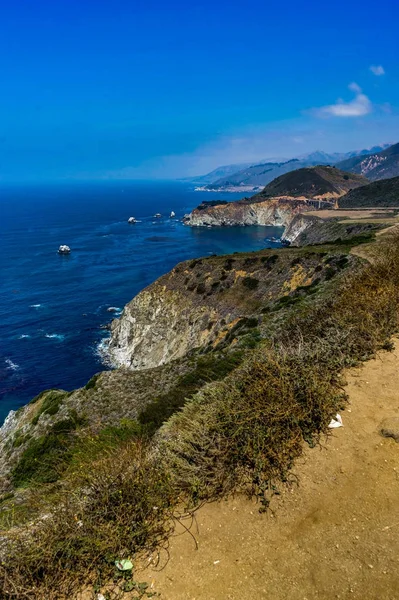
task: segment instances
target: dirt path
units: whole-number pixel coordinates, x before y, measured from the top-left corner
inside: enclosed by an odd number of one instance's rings
[[[378,427],[383,418],[399,414],[399,349],[392,353],[382,352],[379,356],[348,376],[349,408],[342,413],[344,428],[336,429],[323,448],[308,449],[295,470],[301,485],[286,490],[273,503],[274,514],[259,515],[257,505],[241,498],[203,507],[197,513],[197,526],[191,527],[198,543],[198,551],[191,536],[186,533],[172,538],[170,545],[170,560],[159,573],[148,567],[139,578],[151,583],[164,600],[330,600],[334,599],[381,600],[399,600],[399,444],[378,434]]]
[[[378,248],[378,243],[373,242],[368,244],[363,244],[355,246],[351,250],[351,254],[353,254],[371,262],[375,259],[375,253]],[[393,235],[397,235],[399,232],[399,223],[387,227],[375,233],[378,241],[382,241],[386,237]]]

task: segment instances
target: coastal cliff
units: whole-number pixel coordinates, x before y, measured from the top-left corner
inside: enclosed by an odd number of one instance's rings
[[[252,202],[248,200],[228,203],[204,202],[185,218],[185,224],[191,226],[249,226],[253,225],[270,226],[279,226],[284,227],[282,241],[293,245],[301,245],[304,233],[310,228],[317,229],[317,224],[322,224],[322,220],[314,216],[307,216],[307,212],[315,210],[315,204],[305,199],[297,199],[285,197]],[[317,205],[331,207],[331,203],[317,202]],[[333,210],[330,214],[333,218]]]
[[[292,245],[301,245],[301,240],[303,240],[307,230],[316,229],[323,222],[319,218],[301,213],[294,215],[289,219],[282,236],[283,241]]]
[[[267,311],[278,299],[287,297],[298,288],[306,288],[322,281],[329,265],[324,260],[323,255],[313,252],[302,252],[298,258],[294,251],[289,249],[276,252],[271,250],[228,256],[216,256],[184,262],[141,292],[126,306],[120,318],[113,322],[108,352],[111,363],[117,367],[127,367],[134,370],[152,368],[182,357],[195,350],[208,351],[218,347],[231,336],[231,331],[239,326],[242,320],[256,315],[253,327],[262,322],[262,311]],[[307,227],[308,223],[299,223],[292,235],[297,235]]]
[[[233,226],[238,225],[242,226],[259,225],[281,226],[285,227],[289,224],[296,214],[315,208],[304,199],[294,199],[286,197],[279,198],[256,200],[247,199],[235,202],[226,203],[210,202],[205,202],[191,212],[189,216],[184,220],[186,224],[192,226]]]
[[[3,582],[16,581],[21,590],[40,587],[37,598],[48,597],[49,585],[59,590],[59,581],[65,577],[65,564],[69,565],[73,590],[68,583],[67,595],[75,597],[94,565],[105,582],[111,581],[123,547],[133,559],[143,550],[156,550],[162,523],[183,500],[190,506],[241,491],[257,496],[260,506],[267,508],[271,500],[268,481],[287,481],[287,474],[307,443],[313,447],[345,401],[340,370],[370,356],[380,346],[390,348],[389,332],[397,330],[397,274],[390,275],[398,260],[389,245],[386,266],[364,263],[349,251],[360,239],[350,242],[211,257],[184,262],[138,295],[126,308],[119,321],[114,323],[110,349],[115,346],[129,368],[123,367],[94,376],[84,388],[71,392],[49,389],[11,417],[0,434],[0,506],[4,524],[0,544]],[[164,363],[152,368],[144,334]],[[189,342],[185,340],[187,321],[197,325]],[[180,358],[173,358],[180,351],[175,336],[187,353]],[[155,541],[148,537],[149,524],[155,528]],[[165,338],[168,346],[156,347],[160,336]],[[151,312],[157,315],[142,333]],[[171,534],[169,526],[162,539]]]
[[[330,248],[329,253],[304,249],[285,248],[222,256],[214,256],[183,262],[138,294],[125,308],[119,320],[114,320],[107,355],[116,369],[97,374],[82,388],[70,392],[62,390],[45,390],[20,410],[11,412],[0,430],[0,497],[16,487],[24,487],[27,482],[50,483],[58,479],[67,465],[74,447],[80,440],[110,427],[126,432],[135,423],[160,424],[195,392],[208,382],[222,378],[242,360],[248,351],[270,336],[271,323],[279,320],[281,312],[309,298],[351,262],[339,249]]]
[[[297,243],[303,232],[314,225],[315,221],[297,217],[309,211],[321,209],[333,209],[338,199],[350,190],[367,184],[367,180],[361,176],[346,173],[332,167],[320,166],[310,168],[305,168],[280,176],[267,185],[261,192],[250,198],[245,198],[236,202],[216,201],[206,201],[201,204],[188,215],[184,221],[189,226],[247,226],[251,225],[280,226],[284,227],[285,231],[282,239],[292,244]]]

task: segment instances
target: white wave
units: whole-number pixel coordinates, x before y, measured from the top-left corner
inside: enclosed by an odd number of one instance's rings
[[[22,334],[17,338],[20,339],[24,339],[32,337],[28,334]]]
[[[107,312],[114,313],[120,315],[122,311],[122,309],[118,307],[112,306],[111,306],[107,308]]]
[[[51,339],[58,339],[59,341],[63,341],[65,337],[63,334],[45,334],[45,337]]]
[[[7,368],[14,371],[20,368],[18,364],[14,363],[13,361],[9,359],[5,359],[5,363],[7,364]]]
[[[34,304],[29,306],[32,308],[36,308],[36,309],[41,307],[43,305],[39,304]]]
[[[113,368],[116,366],[112,361],[109,352],[109,346],[111,339],[110,335],[106,336],[97,345],[94,352],[100,359],[102,363],[106,366]]]

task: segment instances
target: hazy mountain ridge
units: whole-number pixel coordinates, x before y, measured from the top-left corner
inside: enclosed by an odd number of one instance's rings
[[[287,160],[282,160],[278,161],[271,159],[247,166],[240,170],[234,171],[232,168],[229,173],[217,178],[213,178],[218,169],[204,176],[203,179],[197,178],[194,181],[198,183],[203,183],[205,191],[226,191],[227,188],[235,188],[251,186],[255,188],[264,186],[278,177],[294,170],[321,165],[335,165],[344,160],[348,160],[367,155],[371,152],[379,152],[387,148],[389,144],[384,144],[370,149],[365,149],[343,153],[328,153],[319,150]],[[223,170],[228,167],[222,167]]]
[[[206,174],[193,177],[187,177],[182,179],[182,181],[188,181],[205,184],[211,183],[221,178],[227,177],[231,174],[235,173],[244,169],[254,164],[249,162],[247,163],[241,163],[221,166]]]
[[[355,157],[338,163],[337,167],[344,170],[366,176],[369,180],[374,181],[381,179],[387,179],[399,176],[399,142],[381,151],[370,153],[366,155]]]

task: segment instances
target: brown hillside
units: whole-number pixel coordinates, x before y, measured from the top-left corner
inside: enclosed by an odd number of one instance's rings
[[[290,172],[277,178],[270,183],[257,195],[250,199],[254,201],[270,197],[289,196],[294,197],[317,198],[339,197],[350,190],[368,184],[368,180],[361,175],[349,173],[340,170],[333,167],[323,166],[318,166],[310,168],[305,168]]]
[[[379,180],[352,190],[339,199],[339,207],[344,208],[395,207],[399,207],[399,176],[392,178]]]

